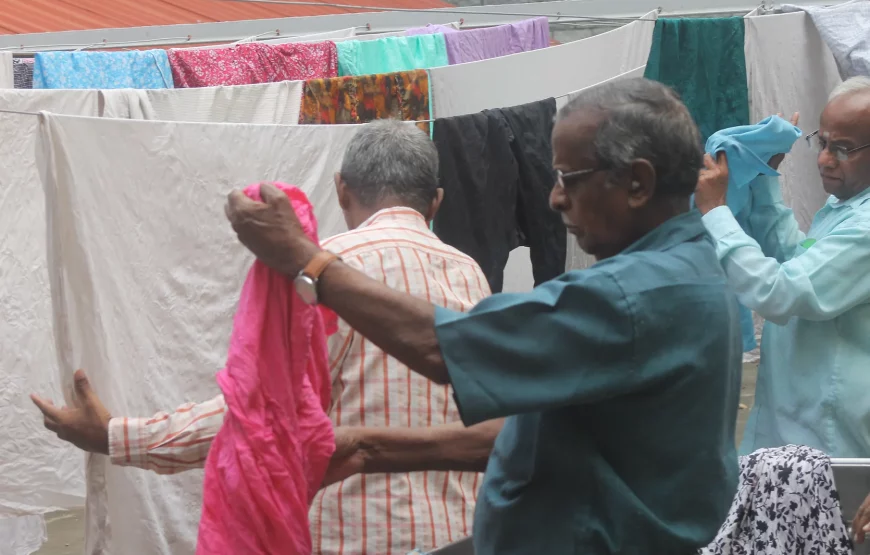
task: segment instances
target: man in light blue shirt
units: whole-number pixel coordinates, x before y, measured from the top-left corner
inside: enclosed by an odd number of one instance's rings
[[[752,209],[745,231],[739,226],[725,203],[728,175],[727,161],[722,154],[717,162],[707,157],[695,198],[730,283],[740,301],[767,320],[763,335],[756,399],[740,450],[741,456],[761,448],[795,444],[811,446],[836,457],[870,457],[870,187],[870,78],[855,78],[835,90],[821,116],[820,128],[807,139],[818,152],[818,167],[824,189],[832,196],[816,215],[807,235],[800,231],[791,210],[784,205],[777,178],[760,176],[752,185]]]

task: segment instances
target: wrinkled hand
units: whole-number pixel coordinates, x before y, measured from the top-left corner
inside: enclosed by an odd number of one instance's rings
[[[74,384],[76,395],[76,400],[73,407],[56,407],[51,401],[32,394],[31,399],[43,414],[45,427],[56,434],[61,439],[68,442],[85,451],[102,454],[108,454],[108,427],[111,416],[89,384],[88,378],[83,370],[77,370],[74,376]]]
[[[870,532],[870,495],[869,495],[862,504],[855,516],[852,525],[852,531],[856,543],[860,544],[864,543],[866,534]]]
[[[769,161],[768,164],[772,169],[777,170],[783,161],[785,157],[785,153],[781,153],[773,156]],[[799,113],[795,112],[790,120],[792,125],[797,126],[799,119]],[[780,112],[777,116],[782,117]]]
[[[725,205],[728,185],[729,175],[727,157],[724,152],[719,152],[715,161],[708,153],[704,157],[704,168],[700,171],[695,193],[695,203],[701,212],[705,214],[716,207]]]
[[[331,459],[322,487],[342,481],[354,475],[364,473],[366,461],[366,452],[363,446],[361,428],[347,426],[338,426],[334,428],[336,450]]]
[[[319,249],[308,239],[296,214],[287,196],[279,189],[271,184],[264,183],[260,185],[261,203],[249,198],[241,190],[234,190],[229,195],[225,210],[226,215],[239,239],[259,260],[270,267],[291,277],[295,277]]]

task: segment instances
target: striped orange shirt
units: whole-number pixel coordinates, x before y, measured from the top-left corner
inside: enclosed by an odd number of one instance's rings
[[[415,548],[429,550],[470,535],[480,474],[467,472],[422,472],[401,474],[355,476],[319,491],[309,513],[315,554],[371,554],[404,555]],[[323,246],[342,257],[344,262],[393,288],[453,310],[466,311],[491,293],[483,272],[471,258],[442,243],[430,230],[423,217],[411,208],[391,208],[377,213],[357,228],[323,241]],[[418,375],[351,329],[346,323],[340,321],[338,333],[330,337],[330,357],[333,382],[330,415],[335,425],[411,427],[438,425],[460,421],[450,386],[440,386]],[[165,474],[203,466],[210,443],[222,423],[225,404],[222,396],[198,405],[185,405],[172,415],[161,413],[149,419],[114,418],[110,424],[110,453],[113,463],[151,469]]]

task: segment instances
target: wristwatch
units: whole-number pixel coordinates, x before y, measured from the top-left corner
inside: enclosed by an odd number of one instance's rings
[[[296,291],[299,296],[306,304],[313,305],[318,303],[317,285],[320,276],[329,264],[341,259],[333,253],[326,250],[322,250],[316,254],[306,266],[302,269],[294,280],[294,284]]]

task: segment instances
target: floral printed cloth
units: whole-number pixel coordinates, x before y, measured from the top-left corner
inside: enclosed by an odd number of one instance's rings
[[[257,43],[244,43],[225,48],[207,49],[172,49],[167,53],[176,87],[204,87],[266,83],[284,81],[330,78],[338,75],[338,57],[335,43],[330,40],[313,43],[265,44]]]
[[[172,76],[166,52],[162,50],[139,51],[85,52],[45,52],[35,54],[33,68],[33,89],[120,89],[124,88],[145,89],[173,88]]]
[[[13,59],[13,70],[14,88],[19,89],[33,89],[33,60]]]
[[[428,73],[425,69],[403,72],[312,80],[306,82],[303,91],[299,122],[303,124],[334,124],[365,123],[373,120],[391,118],[407,121],[430,120],[430,110]],[[428,123],[420,123],[421,129],[428,132]]]
[[[803,446],[788,445],[780,448],[762,449],[740,458],[740,483],[729,514],[713,542],[698,555],[852,555],[852,545],[840,506],[838,493],[835,486],[830,460],[823,452]]]

